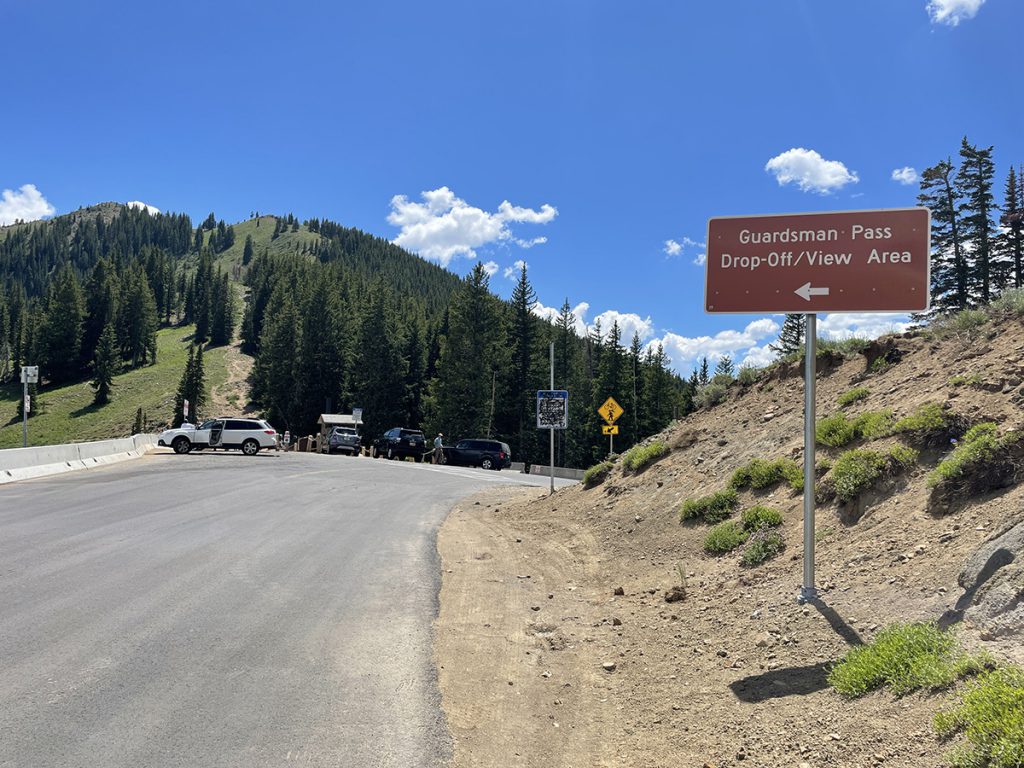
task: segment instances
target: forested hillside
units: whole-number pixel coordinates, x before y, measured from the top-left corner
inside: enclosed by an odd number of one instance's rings
[[[16,373],[21,365],[40,365],[44,381],[33,388],[33,418],[47,410],[48,392],[67,402],[66,388],[88,380],[94,393],[92,405],[63,415],[61,425],[49,424],[44,433],[73,440],[87,409],[92,423],[123,430],[127,414],[141,414],[151,425],[180,421],[183,399],[189,399],[193,418],[204,415],[210,383],[202,352],[239,341],[242,351],[254,357],[249,409],[263,412],[277,427],[299,434],[313,432],[320,412],[363,407],[367,437],[399,424],[444,432],[450,438],[487,435],[509,441],[518,460],[535,461],[547,452],[534,424],[535,390],[548,387],[548,342],[556,342],[556,386],[572,391],[570,429],[558,436],[559,463],[584,466],[607,451],[595,406],[612,395],[628,409],[616,447],[624,448],[690,409],[690,386],[669,371],[662,350],[645,350],[636,337],[628,350],[617,326],[579,339],[567,302],[559,322],[553,326],[531,313],[536,299],[524,269],[510,303],[495,297],[480,265],[465,280],[384,240],[326,220],[255,214],[232,226],[211,214],[194,230],[188,217],[106,203],[46,221],[0,228],[0,386],[5,386],[4,400],[19,407],[7,424],[21,417]],[[188,329],[179,339],[184,367],[176,375],[177,398],[126,402],[133,392],[166,392],[167,381],[143,389],[125,384],[128,371],[141,368],[166,379],[167,366],[154,367],[160,348],[156,334],[161,327]],[[97,410],[105,408],[108,418],[97,420]]]

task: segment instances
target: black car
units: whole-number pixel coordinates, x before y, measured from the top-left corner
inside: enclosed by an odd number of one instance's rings
[[[397,427],[387,431],[380,437],[375,439],[371,447],[371,455],[376,458],[384,456],[389,459],[402,458],[413,456],[416,462],[421,462],[426,450],[425,439],[422,431]]]
[[[446,464],[479,467],[490,470],[499,470],[503,468],[509,468],[511,464],[511,454],[509,446],[505,443],[496,440],[486,439],[467,439],[459,441],[455,446],[447,446],[443,448]]]

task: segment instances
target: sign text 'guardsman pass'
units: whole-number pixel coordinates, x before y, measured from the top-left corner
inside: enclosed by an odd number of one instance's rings
[[[809,313],[843,311],[924,311],[929,305],[930,212],[925,208],[714,218],[708,224],[705,308],[707,312],[772,312]]]

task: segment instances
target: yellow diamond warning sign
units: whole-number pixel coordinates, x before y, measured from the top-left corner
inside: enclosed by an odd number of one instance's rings
[[[610,425],[613,425],[624,412],[621,406],[616,402],[614,398],[610,397],[598,408],[599,415]]]

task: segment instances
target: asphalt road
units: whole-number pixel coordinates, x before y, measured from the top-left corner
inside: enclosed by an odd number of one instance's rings
[[[113,467],[0,486],[0,766],[148,767],[175,766],[435,766],[448,764],[452,749],[440,707],[431,647],[431,623],[436,616],[439,575],[434,535],[449,508],[461,497],[503,483],[547,484],[546,478],[350,457],[265,453],[252,458],[233,453],[159,454]]]

